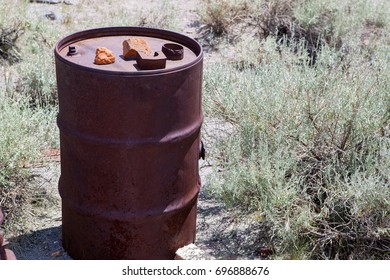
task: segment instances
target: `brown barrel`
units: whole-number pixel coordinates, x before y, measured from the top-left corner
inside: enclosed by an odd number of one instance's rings
[[[194,40],[184,35],[164,30],[135,27],[115,27],[89,30],[67,36],[56,45],[55,53],[59,106],[59,112],[57,121],[60,132],[61,160],[61,176],[59,182],[59,190],[62,200],[62,241],[64,249],[75,259],[173,259],[177,249],[195,241],[197,196],[200,188],[198,166],[200,139],[200,130],[202,122],[201,95],[203,52],[201,46]],[[144,38],[156,52],[161,50],[162,45],[169,43],[184,46],[184,57],[180,60],[167,60],[164,69],[140,70],[135,59],[125,59],[122,55],[122,42],[132,36]],[[94,65],[95,50],[99,47],[106,47],[115,54],[115,63],[107,65]]]

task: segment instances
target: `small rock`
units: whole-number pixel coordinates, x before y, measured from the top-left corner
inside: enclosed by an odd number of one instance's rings
[[[211,260],[215,258],[211,256],[207,253],[192,243],[181,248],[180,248],[176,251],[176,255],[175,260]]]
[[[104,47],[100,47],[96,49],[96,54],[94,62],[95,64],[102,65],[111,64],[115,62],[115,57],[112,51]]]
[[[35,3],[50,4],[59,4],[63,1],[55,0],[30,0],[30,3]]]
[[[148,56],[150,55],[152,51],[148,43],[144,39],[135,37],[131,37],[123,42],[123,55],[125,59],[133,58],[137,58],[136,57],[139,52],[144,54]]]
[[[58,251],[53,252],[49,255],[52,257],[58,257],[62,256],[62,250],[58,250]]]
[[[57,17],[55,13],[53,12],[51,12],[47,14],[46,13],[45,17],[51,20],[56,20]]]

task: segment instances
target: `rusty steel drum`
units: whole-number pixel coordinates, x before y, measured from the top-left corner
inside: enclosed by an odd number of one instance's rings
[[[57,122],[60,131],[61,171],[59,190],[62,201],[62,245],[70,256],[76,259],[173,259],[177,249],[194,241],[196,226],[196,207],[200,184],[198,167],[200,140],[200,131],[202,122],[201,95],[203,52],[201,46],[194,40],[181,34],[159,29],[132,27],[113,27],[83,31],[66,37],[56,44],[55,54],[59,107]],[[184,57],[180,60],[167,60],[164,69],[141,70],[134,59],[126,60],[122,55],[122,43],[130,36],[138,36],[148,41],[152,49],[160,52],[163,44],[176,44],[184,47]],[[115,54],[115,63],[107,65],[94,65],[95,50],[99,47],[107,47]]]

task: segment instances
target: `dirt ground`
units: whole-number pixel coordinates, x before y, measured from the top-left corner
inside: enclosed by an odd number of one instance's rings
[[[200,161],[200,173],[202,181],[202,186],[198,204],[196,245],[211,256],[217,259],[248,259],[261,258],[261,249],[266,247],[263,229],[256,223],[247,218],[243,218],[239,213],[229,210],[221,203],[214,200],[207,195],[208,179],[212,174],[213,170],[210,155],[206,155],[206,161]],[[44,196],[37,200],[37,206],[33,208],[28,218],[29,222],[27,233],[19,236],[10,236],[9,240],[11,248],[19,260],[66,260],[71,259],[63,249],[61,245],[61,201],[58,192],[58,181],[60,173],[60,166],[59,155],[54,154],[48,165],[32,168],[35,179],[34,183],[44,188],[45,192]],[[198,25],[195,10],[198,1],[189,0],[185,5],[180,5],[185,32],[188,36],[195,37]],[[206,138],[217,134],[224,129],[224,124],[217,120],[211,120],[206,118],[203,128],[205,137],[203,137],[207,150],[212,143],[211,139]],[[53,4],[31,3],[31,9],[35,10],[38,16],[45,16],[49,13],[54,13],[56,20],[61,18],[61,4]],[[153,0],[144,0],[141,4],[146,6],[156,4]],[[206,68],[210,54],[206,54],[204,62]],[[141,3],[140,1],[126,1],[130,4]],[[170,1],[179,4],[183,1]],[[74,5],[76,1],[67,1]]]

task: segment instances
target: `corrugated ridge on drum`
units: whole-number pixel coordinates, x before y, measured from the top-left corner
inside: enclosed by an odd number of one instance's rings
[[[73,137],[78,138],[84,141],[95,142],[104,144],[115,145],[135,146],[144,145],[159,144],[163,144],[169,142],[176,142],[188,137],[198,132],[199,134],[203,120],[203,117],[198,121],[193,123],[190,127],[186,127],[186,128],[178,131],[174,131],[166,135],[162,138],[154,138],[132,139],[124,139],[120,140],[116,139],[105,138],[82,134],[75,130],[71,130],[61,123],[61,122],[57,117],[57,124],[61,132]]]

